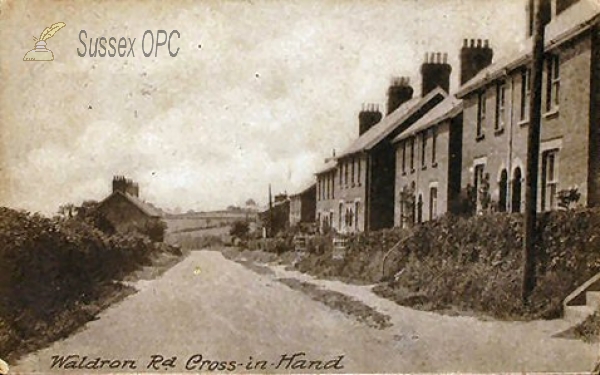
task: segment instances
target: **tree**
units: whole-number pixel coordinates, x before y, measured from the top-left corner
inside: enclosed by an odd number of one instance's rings
[[[241,239],[245,239],[247,236],[249,232],[249,226],[248,222],[240,220],[234,222],[230,230],[230,235]]]
[[[71,203],[67,203],[60,206],[59,207],[58,212],[61,216],[71,218],[73,217],[75,210],[75,205]]]

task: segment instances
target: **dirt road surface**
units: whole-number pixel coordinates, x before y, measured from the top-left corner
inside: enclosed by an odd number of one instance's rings
[[[313,373],[402,372],[478,372],[562,371],[577,372],[591,370],[597,358],[598,347],[573,340],[559,339],[551,336],[569,327],[564,321],[509,322],[481,321],[471,317],[452,317],[404,308],[373,294],[368,287],[350,285],[332,281],[315,280],[308,276],[274,267],[272,273],[258,273],[225,258],[218,251],[195,251],[156,280],[136,282],[139,292],[103,312],[98,320],[92,322],[70,337],[23,358],[12,373],[91,372],[85,369],[52,369],[53,356],[79,355],[77,363],[86,355],[88,362],[99,357],[116,366],[118,361],[133,360],[136,368],[109,368],[106,361],[101,372],[165,372],[188,373],[208,371],[211,364],[215,372],[285,373],[294,371],[292,365],[302,365],[301,359],[316,361],[312,366],[329,363],[331,368],[325,370],[297,368],[295,372]],[[384,329],[373,328],[325,305],[277,281],[280,277],[292,277],[346,294],[391,317],[392,326]],[[155,362],[157,368],[147,368],[154,354],[167,358],[178,357],[172,362]],[[294,361],[282,358],[295,355]]]

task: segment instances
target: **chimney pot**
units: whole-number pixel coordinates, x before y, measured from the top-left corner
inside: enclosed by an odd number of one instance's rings
[[[460,52],[460,85],[464,84],[476,75],[482,70],[492,63],[493,51],[489,46],[489,40],[475,39],[470,39],[470,48],[462,48]]]
[[[463,39],[463,47],[467,47],[468,45],[468,39]]]

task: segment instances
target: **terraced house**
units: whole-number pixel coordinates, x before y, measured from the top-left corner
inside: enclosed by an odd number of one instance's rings
[[[455,213],[460,210],[460,198],[462,151],[462,136],[463,118],[462,101],[453,95],[450,95],[420,119],[397,136],[393,141],[396,146],[396,182],[394,225],[404,227],[412,224],[434,219],[449,211]],[[488,40],[465,39],[460,52],[460,83],[462,84],[472,78],[480,71],[492,63],[493,53]],[[423,67],[427,69],[431,56],[427,56]]]
[[[557,208],[557,195],[563,189],[577,189],[581,196],[579,204],[586,206],[597,206],[600,202],[600,86],[600,3],[592,0],[552,0],[550,21],[546,28],[545,60],[542,93],[542,114],[538,206],[539,211]],[[488,208],[519,213],[524,209],[524,183],[529,115],[531,47],[532,41],[529,37],[523,53],[489,66],[464,85],[456,95],[463,100],[462,188],[472,185],[477,193],[477,204],[479,211]],[[532,1],[529,2],[526,32],[531,36],[532,28]],[[492,202],[486,207],[483,194],[490,197]],[[489,196],[482,188],[489,185]]]
[[[407,77],[393,79],[388,91],[387,113],[384,118],[376,105],[366,105],[359,114],[359,137],[349,146],[331,160],[317,175],[317,217],[322,229],[327,225],[339,233],[352,233],[392,227],[394,223],[394,200],[396,163],[395,148],[392,141],[397,135],[413,124],[446,98],[449,85],[450,67],[447,63],[447,56],[437,52],[422,66],[422,94],[413,98],[414,91]]]

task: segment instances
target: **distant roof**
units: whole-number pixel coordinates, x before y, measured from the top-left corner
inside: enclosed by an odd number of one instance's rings
[[[116,191],[103,200],[99,205],[100,206],[102,205],[114,196],[119,195],[123,196],[125,198],[139,209],[148,216],[153,217],[161,217],[162,215],[161,211],[155,207],[151,204],[143,201],[137,197],[131,195],[127,193],[124,193],[120,191]]]
[[[565,10],[554,19],[546,26],[545,39],[546,49],[554,48],[556,46],[575,37],[589,28],[591,24],[598,22],[600,18],[600,1],[594,0],[581,0]],[[532,44],[532,39],[529,38],[519,52],[513,56],[505,58],[489,66],[481,71],[459,89],[455,96],[460,98],[484,86],[488,83],[504,75],[505,71],[510,71],[520,67],[529,62],[531,58]]]
[[[315,174],[321,174],[329,171],[333,169],[337,166],[337,162],[335,160],[331,159],[329,159],[319,168]]]
[[[452,95],[448,97],[438,104],[420,119],[396,137],[392,142],[395,142],[413,135],[432,126],[457,115],[462,111],[462,100],[459,99]]]
[[[316,183],[315,182],[311,182],[310,185],[306,186],[302,189],[296,193],[290,195],[290,197],[293,197],[301,195],[316,187]]]
[[[337,158],[353,154],[362,151],[369,150],[380,142],[397,128],[401,124],[409,118],[427,103],[440,94],[445,98],[448,94],[442,89],[438,87],[422,98],[414,98],[406,102],[371,128],[357,139],[346,149]]]

